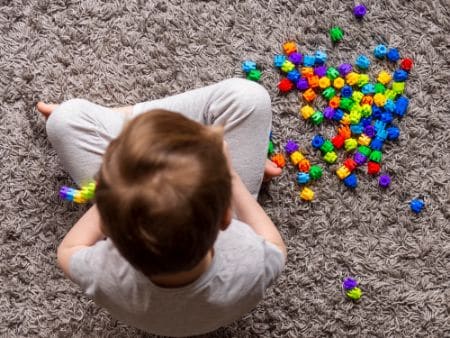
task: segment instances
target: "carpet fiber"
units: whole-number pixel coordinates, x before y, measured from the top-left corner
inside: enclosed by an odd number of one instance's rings
[[[239,321],[219,330],[207,337],[320,337],[324,336],[383,337],[450,337],[449,305],[450,301],[450,162],[450,122],[449,113],[450,7],[447,0],[413,1],[398,0],[364,1],[370,11],[360,23],[352,15],[353,1],[324,0],[308,1],[169,1],[31,0],[0,0],[0,158],[0,333],[9,336],[104,336],[119,337],[146,336],[141,332],[113,319],[81,293],[55,265],[56,246],[86,208],[60,201],[56,193],[62,184],[72,184],[46,138],[44,121],[33,108],[37,101],[59,102],[74,97],[82,97],[107,106],[125,105],[165,96],[216,82],[234,76],[243,77],[239,64],[245,59],[255,59],[263,69],[262,85],[269,91],[273,104],[273,136],[279,150],[289,138],[297,140],[310,160],[325,167],[324,177],[313,186],[317,196],[311,204],[299,201],[294,168],[289,165],[281,176],[261,191],[260,201],[278,226],[288,246],[288,264],[282,275],[257,308]],[[402,133],[399,140],[384,147],[383,171],[391,174],[394,183],[385,191],[379,190],[376,179],[361,171],[357,191],[347,190],[333,172],[310,146],[311,137],[319,132],[330,138],[337,126],[328,122],[316,127],[298,117],[299,101],[294,92],[280,97],[275,86],[281,76],[272,65],[272,55],[281,52],[281,44],[289,39],[299,42],[301,52],[328,51],[330,66],[353,61],[360,52],[371,56],[375,44],[382,43],[399,48],[401,54],[413,58],[415,66],[407,83],[406,95],[412,100],[407,114],[398,124]],[[341,294],[340,283],[346,274],[360,279],[364,295],[359,303],[348,302]],[[332,45],[327,32],[332,25],[340,25],[345,31],[344,40],[336,46]],[[409,211],[408,201],[421,195],[427,204],[418,216]],[[394,68],[370,58],[375,62],[369,74],[374,75],[383,67]]]

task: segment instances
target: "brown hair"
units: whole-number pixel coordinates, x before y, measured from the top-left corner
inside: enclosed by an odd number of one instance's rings
[[[198,264],[215,242],[224,216],[231,202],[231,177],[223,151],[223,131],[202,125],[177,113],[161,110],[152,110],[137,117],[130,122],[116,139],[112,141],[106,151],[98,176],[96,200],[105,233],[110,237],[120,252],[131,264],[149,277],[153,276],[190,270]]]

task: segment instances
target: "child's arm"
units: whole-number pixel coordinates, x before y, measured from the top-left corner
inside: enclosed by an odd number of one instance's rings
[[[278,247],[283,253],[286,258],[287,252],[286,247],[282,238],[277,228],[245,186],[237,173],[236,174],[233,169],[232,174],[232,204],[238,219],[250,225],[255,232]]]
[[[106,237],[101,230],[100,223],[100,218],[98,210],[95,203],[78,221],[66,235],[57,250],[57,260],[58,264],[67,276],[70,278],[69,269],[70,259],[74,253],[80,250],[93,245],[100,240]]]

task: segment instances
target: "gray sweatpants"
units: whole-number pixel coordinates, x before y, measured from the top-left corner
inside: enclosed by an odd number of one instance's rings
[[[136,104],[131,115],[115,111],[82,99],[72,99],[64,102],[55,109],[48,119],[46,127],[49,140],[55,149],[64,167],[78,185],[87,180],[92,179],[100,168],[102,157],[110,141],[118,136],[127,121],[140,114],[152,109],[164,109],[180,113],[203,124],[212,125],[225,125],[225,139],[228,143],[233,166],[251,193],[257,196],[262,180],[271,124],[271,105],[270,98],[266,90],[258,84],[244,79],[236,79],[225,80],[216,84],[161,99]]]

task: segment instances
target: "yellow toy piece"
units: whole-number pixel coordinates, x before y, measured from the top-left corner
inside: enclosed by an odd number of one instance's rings
[[[307,104],[300,109],[300,112],[302,116],[305,120],[309,119],[314,113],[315,112],[313,108]]]
[[[358,139],[358,143],[361,145],[365,146],[369,146],[371,142],[371,138],[364,134],[361,134],[359,138]]]
[[[302,161],[304,159],[304,155],[300,152],[299,151],[295,151],[290,155],[290,159],[293,165],[297,166],[301,160]]]
[[[384,94],[380,93],[378,93],[373,96],[374,101],[375,105],[379,107],[383,107],[384,106],[386,102],[386,98]]]
[[[358,144],[357,140],[353,138],[349,138],[344,141],[344,147],[346,151],[351,151],[357,148]]]
[[[391,74],[383,70],[379,73],[377,80],[379,82],[383,84],[383,85],[387,85],[391,80],[392,78]]]
[[[341,166],[336,172],[337,176],[342,180],[344,179],[351,174],[350,170],[346,167],[345,166]]]
[[[287,73],[293,70],[294,68],[295,70],[295,66],[291,61],[287,60],[282,64],[281,69],[283,72]]]
[[[392,85],[392,89],[395,93],[400,94],[402,94],[404,92],[405,86],[405,82],[393,82]]]
[[[336,153],[337,152],[331,151],[329,152],[328,152],[323,156],[323,160],[329,164],[332,164],[336,162],[338,157]]]
[[[300,196],[300,198],[306,201],[312,201],[314,197],[314,192],[310,189],[306,187],[301,191]]]
[[[369,75],[367,74],[360,74],[358,81],[358,86],[361,87],[368,83],[369,83],[370,79]]]
[[[328,77],[324,76],[319,79],[319,86],[321,89],[325,89],[329,87],[330,87],[331,83],[330,79]]]
[[[352,94],[352,98],[354,102],[359,103],[360,103],[362,99],[364,96],[364,94],[362,92],[358,91],[354,91]]]
[[[347,74],[345,80],[346,78],[346,83],[351,86],[353,86],[357,84],[360,76],[361,75],[355,72],[351,72]]]
[[[345,83],[344,79],[340,77],[337,77],[333,82],[333,84],[334,88],[338,89],[342,89],[340,88],[344,87]]]

